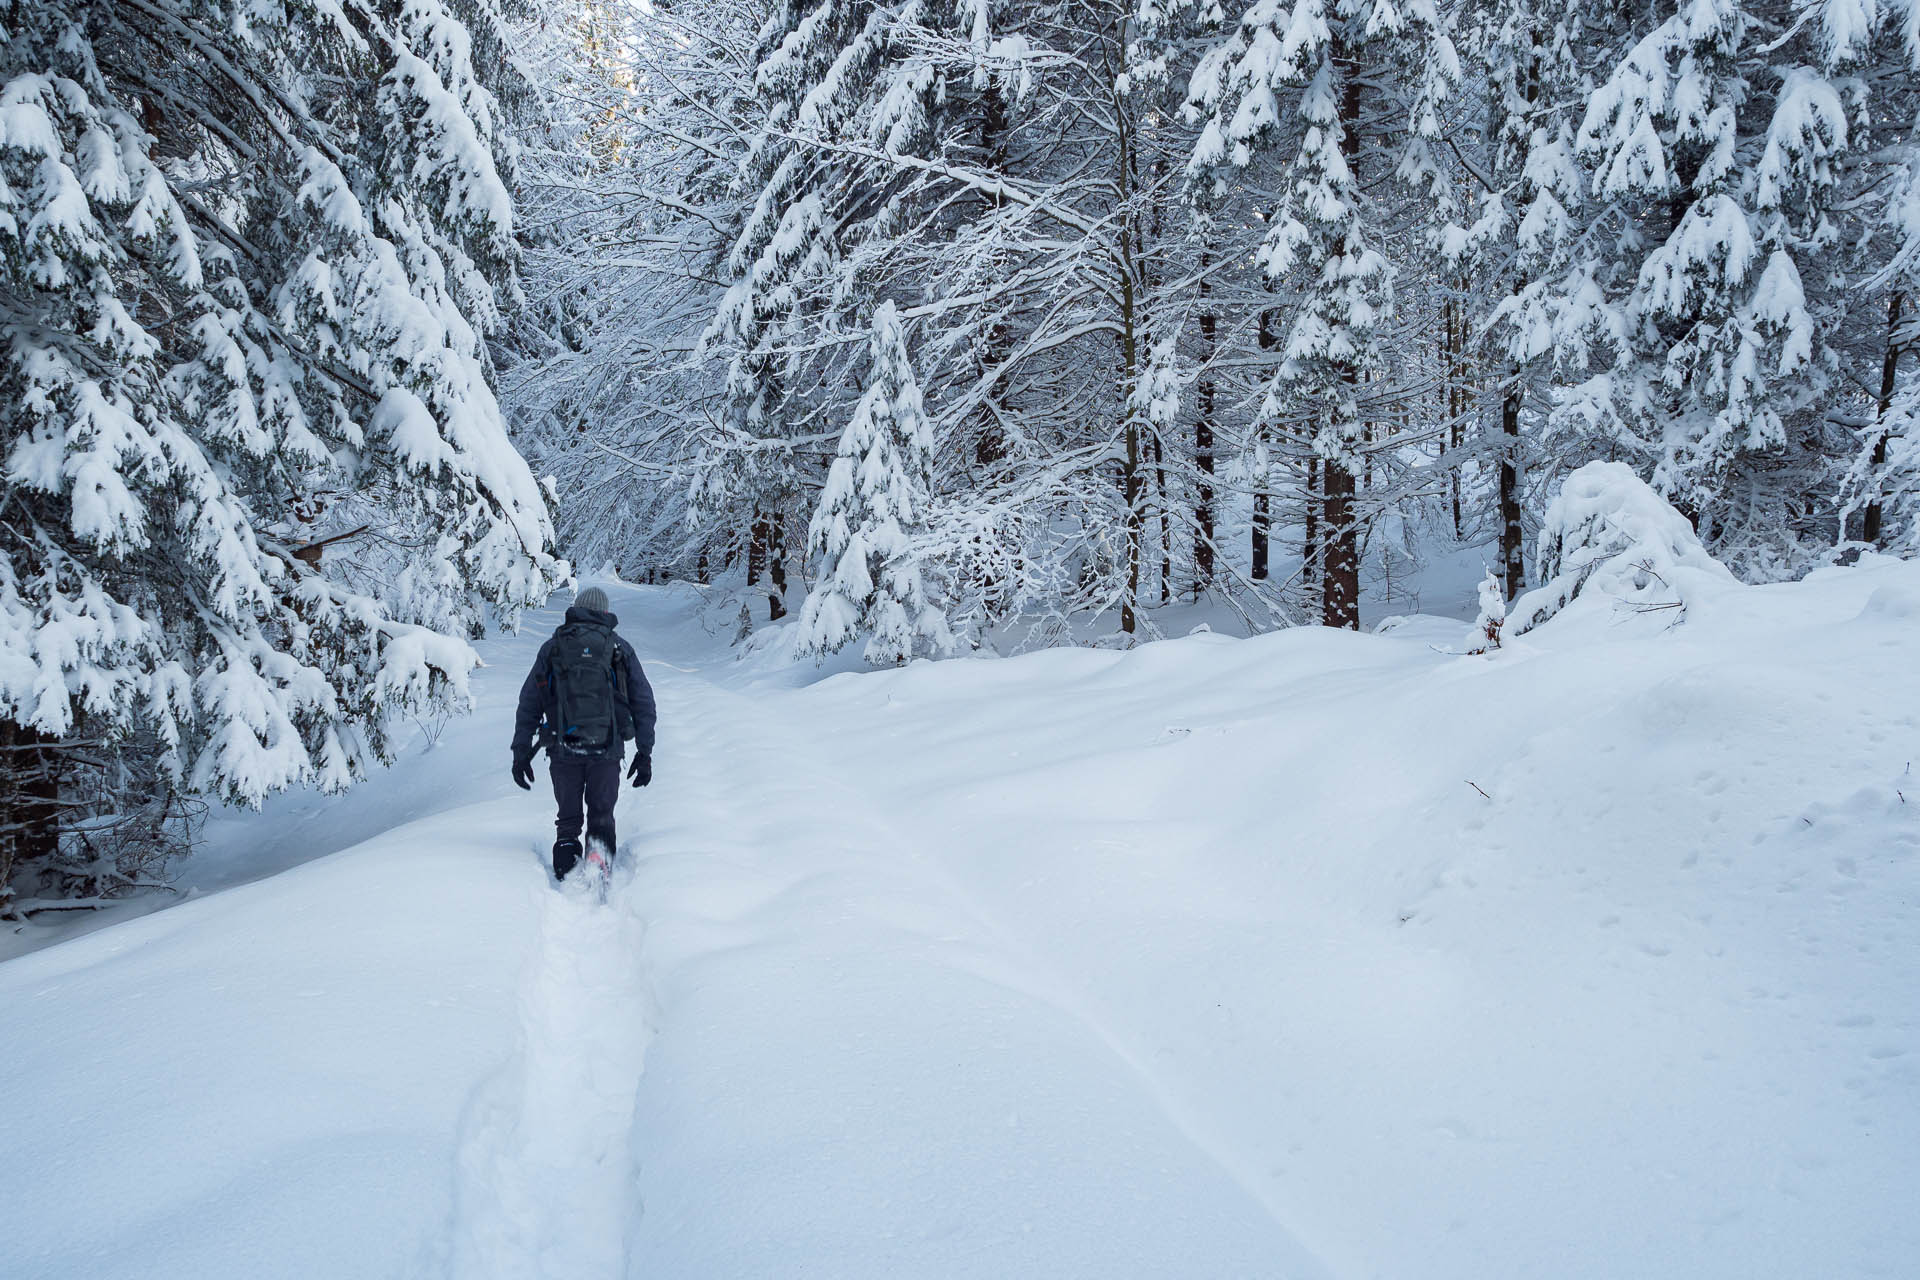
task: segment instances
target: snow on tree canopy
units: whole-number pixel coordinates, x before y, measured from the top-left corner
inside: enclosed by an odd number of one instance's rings
[[[512,84],[494,0],[410,0],[398,6],[327,0],[281,5],[141,0],[103,6],[68,0],[2,0],[7,40],[0,47],[0,423],[0,718],[22,733],[87,737],[158,760],[171,782],[244,803],[298,782],[344,787],[385,754],[393,715],[464,704],[471,635],[543,599],[562,576],[541,491],[510,443],[491,387],[485,338],[503,299],[516,298],[512,155],[494,91]]]
[[[1805,567],[1816,553],[1804,493],[1834,488],[1829,416],[1847,394],[1834,375],[1845,347],[1859,340],[1847,283],[1861,247],[1880,253],[1863,229],[1841,232],[1853,209],[1869,207],[1888,188],[1885,161],[1898,154],[1893,119],[1913,120],[1912,104],[1898,101],[1911,72],[1853,76],[1873,32],[1892,15],[1851,0],[1787,9],[1739,0],[1661,0],[1640,20],[1606,14],[1593,29],[1602,54],[1575,141],[1590,203],[1577,257],[1555,276],[1528,286],[1532,333],[1548,332],[1565,384],[1549,433],[1557,449],[1622,457],[1696,520],[1706,545],[1742,569],[1775,577]],[[1886,128],[1888,146],[1873,146],[1873,129]]]

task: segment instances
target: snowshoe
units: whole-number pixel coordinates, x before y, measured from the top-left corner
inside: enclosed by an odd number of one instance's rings
[[[587,843],[584,859],[590,883],[602,904],[607,903],[612,871],[613,852],[604,842],[596,838],[590,838]]]
[[[581,841],[569,839],[556,841],[552,848],[552,866],[556,880],[563,881],[581,859],[583,851]]]

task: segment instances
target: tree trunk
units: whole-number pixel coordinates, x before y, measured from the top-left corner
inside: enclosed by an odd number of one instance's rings
[[[1322,458],[1324,536],[1322,618],[1326,626],[1358,630],[1359,626],[1359,547],[1353,500],[1356,478],[1346,461]],[[1357,174],[1361,76],[1353,58],[1336,54],[1345,65],[1345,78],[1340,107],[1341,147],[1349,165]],[[1342,375],[1356,393],[1360,372],[1354,363],[1347,364]]]
[[[1118,264],[1121,308],[1122,388],[1128,403],[1121,488],[1125,503],[1127,581],[1121,616],[1122,631],[1131,635],[1136,629],[1141,571],[1144,481],[1138,414],[1131,408],[1140,375],[1140,303],[1139,228],[1136,213],[1132,211],[1132,197],[1138,186],[1131,118],[1122,110],[1118,118],[1118,175],[1121,192],[1129,210],[1120,227],[1118,239]]]
[[[750,522],[746,558],[746,575],[749,592],[758,586],[761,580],[765,558],[765,518],[756,510]]]
[[[1216,350],[1217,321],[1210,304],[1211,282],[1203,276],[1209,265],[1204,254],[1201,261],[1202,278],[1197,289],[1202,300],[1199,321],[1202,372],[1196,387],[1196,418],[1194,428],[1195,463],[1198,474],[1195,498],[1194,588],[1196,597],[1212,587],[1215,571],[1214,540],[1214,421],[1216,389],[1209,367]]]
[[[1894,291],[1889,300],[1887,345],[1883,361],[1882,378],[1877,404],[1876,421],[1883,425],[1890,410],[1897,383],[1898,364],[1904,349],[1899,341],[1904,295]],[[1865,508],[1862,540],[1878,547],[1882,535],[1884,512],[1882,503],[1876,498]],[[1876,441],[1871,459],[1876,476],[1887,460],[1887,438],[1883,431]]]
[[[1142,488],[1140,472],[1140,441],[1137,421],[1130,419],[1125,430],[1125,456],[1123,466],[1122,487],[1126,511],[1125,524],[1126,536],[1127,584],[1121,612],[1121,629],[1130,635],[1136,628],[1135,608],[1139,593],[1141,546],[1141,524],[1140,502]]]
[[[1269,576],[1269,540],[1270,514],[1268,493],[1261,491],[1254,494],[1251,527],[1251,576],[1254,581],[1265,581]]]
[[[999,86],[990,83],[982,92],[979,146],[985,171],[998,176],[1007,168],[1009,126],[1007,106]],[[991,407],[983,407],[973,449],[976,463],[991,471],[1007,457],[1007,443],[998,419]],[[1004,363],[1009,345],[1009,334],[1006,324],[996,322],[988,328],[980,356],[981,373],[983,377]],[[988,208],[998,211],[1005,203],[1004,193],[995,191],[985,197]]]
[[[782,516],[777,513],[769,518],[766,544],[768,569],[771,588],[769,595],[769,621],[776,621],[785,616],[787,611],[783,601],[787,583],[785,567],[784,520]]]
[[[1258,582],[1268,578],[1269,553],[1270,511],[1269,494],[1263,490],[1254,494],[1250,538],[1252,568],[1251,577]],[[1272,351],[1278,344],[1278,311],[1270,309],[1260,312],[1258,327],[1258,340],[1261,351]]]
[[[1323,543],[1323,621],[1326,626],[1358,630],[1359,626],[1359,556],[1353,504],[1355,478],[1351,471],[1331,460],[1323,460],[1323,509],[1325,532]]]
[[[1446,440],[1448,450],[1457,452],[1465,443],[1465,417],[1470,401],[1467,385],[1467,348],[1468,328],[1463,300],[1472,283],[1464,277],[1459,283],[1460,295],[1443,300],[1443,363],[1446,381],[1444,404],[1449,424]],[[1457,457],[1448,467],[1452,523],[1456,540],[1464,536],[1463,498],[1460,465]]]
[[[1322,557],[1322,545],[1319,520],[1321,460],[1317,456],[1308,458],[1307,485],[1304,507],[1304,530],[1302,554],[1302,587],[1310,595],[1318,590]]]
[[[1525,587],[1524,546],[1520,497],[1520,417],[1524,394],[1518,370],[1512,370],[1512,380],[1502,401],[1501,418],[1502,430],[1498,497],[1500,520],[1500,553],[1506,597],[1512,601]]]
[[[783,549],[781,545],[781,522],[779,516],[756,513],[750,529],[747,558],[747,575],[749,591],[760,584],[764,573],[768,583],[769,620],[778,620],[786,614],[783,597],[786,584]]]
[[[1160,565],[1159,602],[1163,605],[1171,602],[1171,577],[1172,555],[1170,501],[1162,437],[1157,429],[1152,433],[1151,447],[1159,512],[1158,517],[1160,540]]]

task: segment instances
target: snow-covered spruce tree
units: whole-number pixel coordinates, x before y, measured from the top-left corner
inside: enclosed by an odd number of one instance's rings
[[[844,431],[808,532],[808,548],[821,556],[819,576],[800,613],[797,650],[818,655],[837,651],[862,632],[871,634],[862,656],[873,665],[903,664],[918,651],[944,655],[953,649],[952,632],[929,583],[916,538],[924,533],[930,505],[932,440],[897,308],[883,301],[872,320],[869,383]]]
[[[1707,544],[1747,573],[1769,576],[1802,567],[1831,527],[1830,458],[1837,448],[1825,418],[1838,359],[1830,340],[1848,308],[1836,246],[1844,217],[1835,200],[1867,86],[1822,51],[1823,29],[1858,6],[1828,5],[1812,16],[1799,5],[1763,0],[1667,0],[1636,30],[1590,99],[1576,139],[1592,200],[1603,206],[1586,246],[1591,256],[1566,274],[1558,299],[1560,342],[1570,375],[1590,374],[1565,394],[1553,423],[1583,451],[1626,459],[1695,522]]]
[[[1525,581],[1522,485],[1526,451],[1524,425],[1542,416],[1558,349],[1554,300],[1569,291],[1566,274],[1574,269],[1584,190],[1575,154],[1574,121],[1586,91],[1575,48],[1589,29],[1578,0],[1491,0],[1473,9],[1472,57],[1485,88],[1487,187],[1474,219],[1450,250],[1484,298],[1499,283],[1504,292],[1483,322],[1498,363],[1499,427],[1493,450],[1497,469],[1498,560],[1507,598],[1517,595]]]
[[[483,334],[515,291],[509,142],[491,85],[507,77],[496,10],[485,0],[253,5],[165,0],[0,0],[0,451],[7,479],[0,493],[0,767],[0,892],[30,870],[51,891],[100,894],[115,884],[89,840],[126,813],[180,788],[245,803],[302,780],[342,788],[385,754],[392,716],[464,699],[469,633],[544,597],[559,575],[541,495],[506,437],[489,383]]]
[[[1303,0],[1292,6],[1261,0],[1201,59],[1191,79],[1190,108],[1207,118],[1190,160],[1191,173],[1218,195],[1267,152],[1279,152],[1281,198],[1260,253],[1270,278],[1294,280],[1301,292],[1260,414],[1267,422],[1306,416],[1313,424],[1312,451],[1319,464],[1319,517],[1324,525],[1322,621],[1331,626],[1358,627],[1360,535],[1353,502],[1367,433],[1361,382],[1382,367],[1381,334],[1392,307],[1391,266],[1381,232],[1370,215],[1366,182],[1386,177],[1390,158],[1382,145],[1363,145],[1363,122],[1369,113],[1391,108],[1405,129],[1393,175],[1430,195],[1439,195],[1433,146],[1440,132],[1440,106],[1459,77],[1458,61],[1445,23],[1429,0]],[[1447,214],[1446,201],[1432,198],[1428,213]],[[1405,94],[1378,101],[1390,86],[1405,86]]]
[[[1856,237],[1863,250],[1856,266],[1850,356],[1860,374],[1850,381],[1872,391],[1856,425],[1860,438],[1842,486],[1840,537],[1908,556],[1920,554],[1920,19],[1894,24],[1878,22],[1879,10],[1856,11],[1852,26],[1841,25],[1847,14],[1836,14],[1829,31],[1829,56],[1856,73],[1856,83],[1871,87],[1873,108],[1855,115],[1856,153],[1871,158],[1853,172],[1847,204],[1860,209],[1867,233]]]
[[[957,0],[931,6],[858,0],[775,1],[754,45],[754,105],[760,120],[734,179],[747,211],[722,264],[730,286],[707,332],[706,344],[727,357],[725,408],[696,468],[693,496],[696,518],[745,533],[749,581],[768,575],[770,614],[780,616],[789,527],[802,514],[808,485],[796,448],[814,417],[833,408],[833,369],[845,360],[839,349],[806,350],[817,329],[856,300],[856,262],[863,243],[892,234],[906,216],[897,199],[915,172],[891,161],[916,154],[935,138],[932,118],[945,82],[930,59],[915,56],[904,38],[909,23],[970,33],[985,22],[986,4]]]
[[[1501,648],[1506,617],[1506,590],[1504,580],[1488,569],[1477,589],[1479,611],[1467,638],[1468,654],[1490,653]]]

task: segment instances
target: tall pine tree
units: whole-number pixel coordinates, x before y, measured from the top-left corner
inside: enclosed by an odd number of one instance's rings
[[[1382,334],[1393,305],[1387,241],[1372,212],[1366,182],[1388,177],[1387,157],[1364,137],[1365,116],[1390,105],[1373,99],[1388,81],[1411,86],[1405,101],[1390,104],[1403,114],[1406,141],[1390,173],[1430,191],[1437,168],[1432,150],[1440,132],[1439,107],[1460,75],[1448,28],[1429,0],[1303,0],[1292,6],[1261,0],[1202,58],[1192,77],[1190,103],[1207,117],[1189,167],[1217,193],[1268,149],[1281,149],[1280,204],[1272,211],[1260,258],[1271,279],[1295,278],[1301,291],[1260,415],[1267,422],[1304,417],[1312,424],[1310,450],[1319,467],[1319,516],[1324,528],[1321,617],[1328,626],[1358,627],[1360,531],[1353,499],[1365,463],[1369,422],[1361,384],[1383,367]]]

